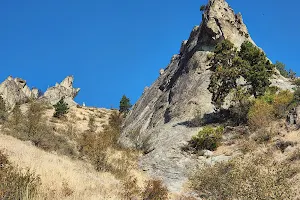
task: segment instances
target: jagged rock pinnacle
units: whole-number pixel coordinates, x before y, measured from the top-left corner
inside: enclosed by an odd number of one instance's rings
[[[190,34],[189,39],[182,42],[179,55],[173,55],[170,63],[159,77],[142,95],[126,118],[122,135],[120,141],[123,145],[140,148],[147,144],[146,155],[142,158],[140,163],[144,170],[155,176],[162,178],[171,191],[179,191],[188,175],[188,171],[199,163],[192,158],[182,154],[181,147],[189,141],[193,135],[197,134],[197,129],[187,128],[184,124],[197,116],[201,118],[206,114],[214,112],[214,107],[211,101],[212,96],[208,89],[212,72],[209,70],[210,64],[207,57],[213,50],[216,44],[225,39],[230,40],[238,49],[242,43],[247,40],[253,43],[249,33],[240,13],[236,14],[226,1],[222,0],[210,0],[202,16],[202,21],[200,25],[194,27]],[[218,158],[219,161],[226,158]],[[283,85],[289,85],[284,82]]]

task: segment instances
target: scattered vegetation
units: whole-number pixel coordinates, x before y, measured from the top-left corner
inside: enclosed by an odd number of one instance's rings
[[[217,149],[217,148],[220,144],[222,138],[222,134],[224,130],[222,127],[220,127],[214,128],[210,126],[206,126],[195,136],[192,139],[189,143],[189,145],[197,151],[204,150],[209,150],[213,151]]]
[[[213,166],[207,166],[204,168],[197,170],[191,177],[192,187],[205,199],[262,199],[293,199],[295,195],[290,186],[293,184],[291,179],[299,170],[292,167],[287,163],[277,163],[272,157],[271,153],[262,153],[260,154],[251,154],[251,156],[236,158],[228,162],[217,163]]]
[[[48,123],[43,115],[45,110],[45,105],[39,102],[32,101],[28,106],[28,109],[24,115],[21,110],[19,105],[15,106],[9,119],[4,125],[4,132],[9,135],[11,135],[21,140],[26,141],[32,141],[34,145],[47,151],[55,151],[59,153],[73,157],[76,156],[74,149],[65,137],[61,135],[56,134],[52,127]]]
[[[21,199],[28,200],[35,199],[37,195],[37,191],[40,184],[40,178],[33,173],[28,170],[27,170],[23,172],[21,170],[14,168],[7,158],[5,154],[1,151],[0,152],[0,183],[1,181],[0,188],[0,199],[11,200]]]
[[[118,139],[120,135],[121,131],[121,126],[123,118],[119,112],[115,111],[111,115],[109,119],[109,124],[105,126],[103,131],[97,133],[94,127],[94,121],[93,117],[90,118],[89,123],[89,130],[85,131],[77,140],[79,152],[80,152],[81,156],[86,156],[91,162],[94,166],[96,170],[101,171],[110,171],[117,176],[121,177],[127,175],[127,171],[129,168],[128,164],[131,160],[130,150],[121,150],[118,144]],[[120,150],[122,154],[122,157],[115,160],[115,163],[119,163],[112,165],[109,161],[108,155],[110,150]]]
[[[57,118],[59,118],[65,115],[66,114],[67,114],[69,107],[68,109],[68,104],[64,102],[64,98],[62,98],[59,102],[54,105],[55,111],[54,115],[53,116]]]

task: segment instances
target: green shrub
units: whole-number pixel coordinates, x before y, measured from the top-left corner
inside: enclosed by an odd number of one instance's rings
[[[261,200],[276,199],[280,200],[289,199],[295,199],[295,191],[292,190],[291,185],[296,183],[290,179],[300,170],[292,168],[290,164],[286,163],[280,163],[274,160],[271,153],[262,153],[257,155],[252,154],[252,155],[234,159],[228,162],[217,163],[212,166],[200,167],[190,178],[193,189],[204,199],[220,199],[224,200],[239,199],[263,199]]]
[[[64,98],[62,98],[58,103],[54,105],[55,111],[54,115],[53,116],[57,118],[59,118],[65,115],[66,114],[67,114],[69,107],[68,109],[68,104],[64,102]]]
[[[29,200],[32,199],[36,199],[37,195],[37,191],[40,184],[41,184],[40,179],[40,178],[33,173],[28,170],[24,172],[23,172],[18,169],[14,168],[8,160],[6,156],[0,150],[0,199],[7,200],[25,199]]]
[[[195,136],[194,136],[190,142],[190,146],[198,151],[201,150],[212,150],[210,151],[216,150],[218,146],[219,146],[222,139],[222,134],[224,129],[221,127],[214,128],[210,126],[206,126]]]
[[[278,61],[277,60],[275,64],[274,64],[276,68],[280,73],[283,77],[288,78],[289,78],[289,73],[286,69],[286,65]]]

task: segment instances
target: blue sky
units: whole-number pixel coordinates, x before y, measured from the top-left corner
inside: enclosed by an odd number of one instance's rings
[[[200,5],[206,4],[208,0],[156,0],[146,1],[130,0],[126,1],[122,0],[53,0],[49,1],[33,0],[10,0],[0,2],[0,68],[0,82],[10,75],[26,79],[30,87],[37,87],[45,91],[47,87],[59,82],[67,75],[75,75],[75,86],[80,87],[81,91],[76,99],[78,103],[85,102],[88,106],[107,107],[118,107],[119,101],[122,95],[126,94],[133,103],[140,97],[145,86],[150,86],[158,76],[160,68],[166,67],[172,55],[178,53],[182,39],[187,39],[194,25],[200,24],[201,20]],[[300,44],[299,8],[300,2],[295,0],[288,0],[284,2],[277,0],[253,0],[249,1],[233,0],[227,0],[236,12],[241,12],[252,37],[257,44],[264,49],[270,59],[274,62],[278,60],[284,63],[295,71],[300,73],[298,48]]]

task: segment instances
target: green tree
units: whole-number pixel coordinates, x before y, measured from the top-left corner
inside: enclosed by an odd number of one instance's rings
[[[291,69],[290,68],[288,75],[289,73],[288,77],[292,79],[295,79],[296,77],[296,73]]]
[[[54,105],[55,111],[54,115],[53,116],[57,118],[59,118],[65,115],[65,113],[66,115],[69,109],[68,104],[64,102],[64,98],[62,98],[58,103]]]
[[[287,70],[286,69],[286,65],[278,61],[276,61],[276,63],[274,65],[278,71],[279,71],[281,75],[287,78],[289,77],[289,74]]]
[[[220,43],[216,45],[213,56],[211,59],[211,70],[214,72],[211,77],[211,82],[208,89],[212,94],[212,100],[217,109],[220,109],[226,97],[232,90],[236,90],[238,85],[237,80],[242,77],[247,82],[243,85],[248,87],[247,93],[256,97],[263,95],[265,91],[266,91],[270,84],[269,78],[271,77],[274,72],[274,67],[266,57],[266,56],[259,48],[255,46],[249,41],[244,42],[241,46],[241,50],[239,52],[229,40],[225,40]]]
[[[207,7],[205,6],[207,5],[202,5],[200,6],[200,10],[201,12],[205,11]]]
[[[223,42],[217,44],[211,62],[211,70],[215,72],[213,74],[211,77],[211,81],[208,89],[213,95],[212,100],[217,108],[221,108],[225,98],[229,93],[231,89],[236,87],[236,80],[239,76],[239,71],[237,68],[233,67],[234,63],[238,62],[237,57],[237,50],[231,42],[225,39]]]
[[[270,80],[269,80],[274,72],[274,67],[271,63],[267,58],[263,51],[248,41],[246,41],[241,45],[241,49],[239,53],[240,58],[245,61],[246,61],[246,65],[240,69],[242,70],[241,76],[245,78],[248,84],[251,85],[250,92],[250,94],[254,95],[256,97],[263,95],[271,83]]]
[[[126,115],[129,111],[132,106],[130,102],[130,99],[128,98],[124,95],[123,95],[121,100],[120,102],[119,111],[124,114]]]

